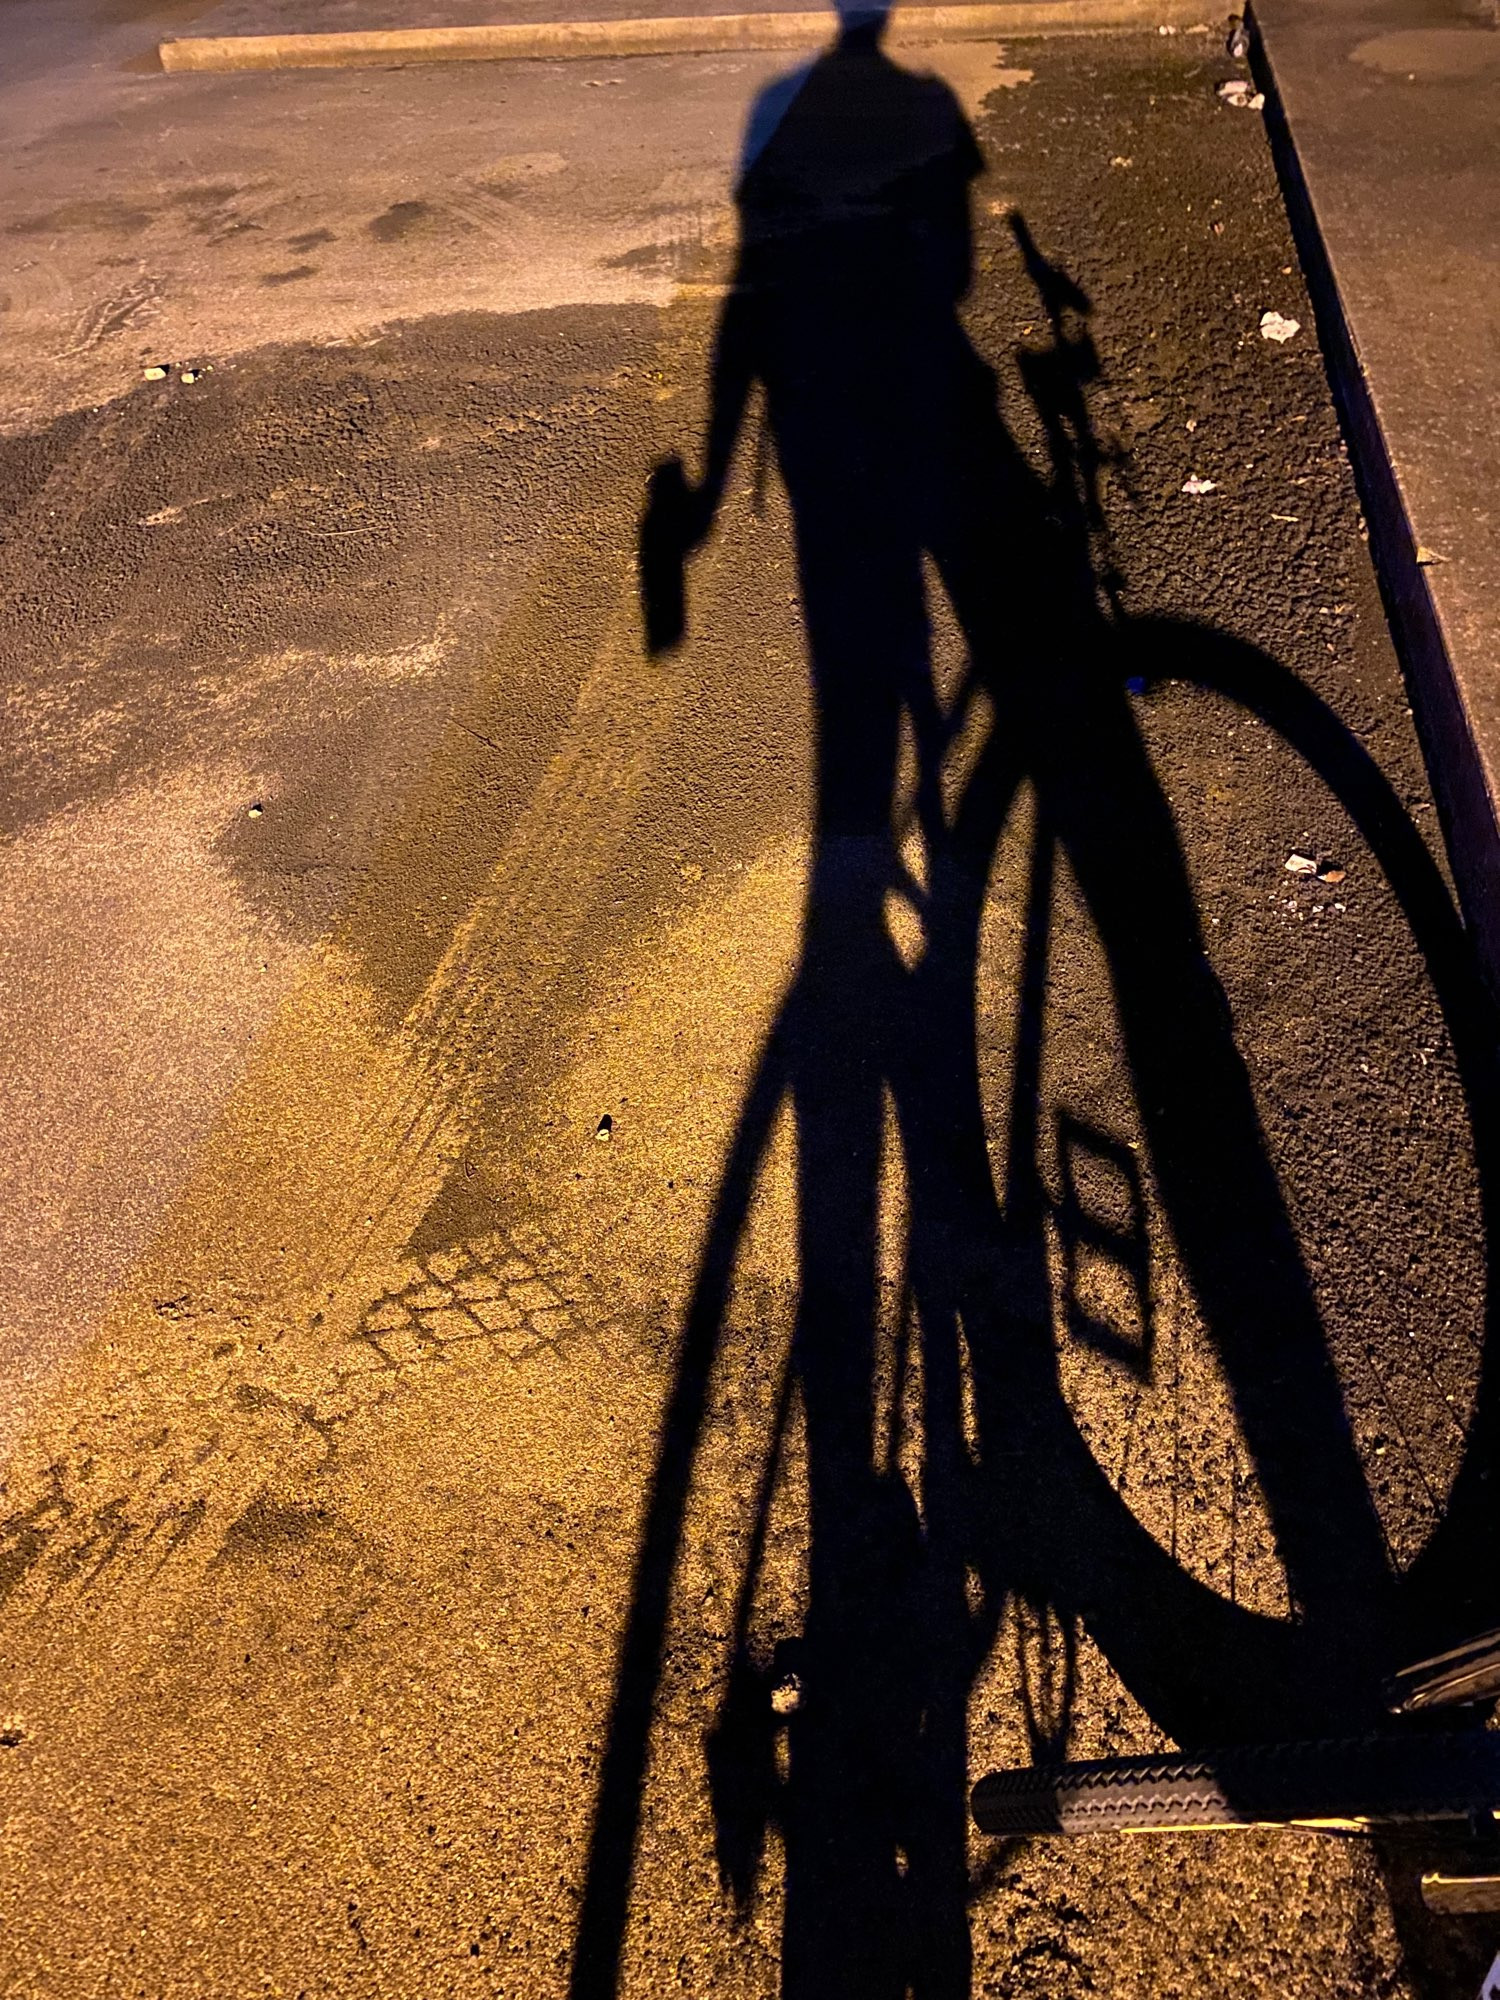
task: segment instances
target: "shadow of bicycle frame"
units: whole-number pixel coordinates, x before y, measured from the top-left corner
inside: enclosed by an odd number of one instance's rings
[[[709,533],[756,385],[793,514],[816,709],[816,818],[800,958],[729,1145],[681,1336],[621,1651],[573,1965],[574,2000],[615,1992],[673,1579],[758,1174],[785,1111],[796,1133],[799,1291],[754,1508],[723,1701],[706,1743],[722,1876],[742,1907],[753,1899],[772,1824],[785,1851],[782,1989],[787,1995],[969,1992],[968,1695],[1010,1606],[1044,1607],[1057,1652],[1031,1710],[1033,1747],[1056,1752],[1066,1739],[1077,1633],[1085,1630],[1153,1721],[1183,1744],[1348,1731],[1379,1713],[1381,1680],[1403,1651],[1495,1619],[1494,1381],[1487,1369],[1448,1511],[1418,1561],[1397,1576],[1359,1459],[1315,1298],[1205,941],[1179,834],[1132,706],[1152,685],[1184,681],[1256,715],[1311,767],[1347,813],[1397,898],[1440,1004],[1470,1109],[1487,1230],[1497,1187],[1494,1031],[1447,884],[1411,818],[1361,741],[1287,668],[1211,626],[1128,617],[1110,561],[1087,390],[1098,369],[1084,292],[1013,222],[1049,339],[1019,359],[1049,463],[1038,472],[1001,419],[993,378],[956,316],[972,261],[966,208],[978,147],[945,86],[896,67],[865,15],[786,94],[759,107],[740,187],[741,259],[719,326],[700,482],[670,461],[653,480],[641,537],[645,626],[658,650],[685,634],[685,562]],[[1064,865],[1102,945],[1154,1185],[1216,1350],[1297,1613],[1273,1619],[1197,1581],[1133,1516],[1084,1439],[1059,1379],[1052,1244],[1061,1243],[1063,1319],[1075,1337],[1149,1378],[1155,1310],[1137,1156],[1074,1111],[1053,1123],[1061,1197],[1044,1180],[1042,1061],[1060,868]],[[908,1192],[902,1322],[920,1349],[921,1501],[870,1445],[876,1424],[879,1208],[893,1118]],[[1022,816],[1029,830],[1003,1172],[998,1175],[976,1050],[986,901],[997,853]],[[775,1471],[795,1409],[805,1458],[807,1578],[803,1629],[768,1663],[756,1660],[748,1626]],[[968,651],[962,684],[944,701],[933,684],[925,577],[936,575]],[[1083,1273],[1092,1257],[1124,1273],[1134,1302],[1127,1331],[1089,1305]],[[903,956],[889,928],[892,895],[918,914],[921,952]],[[962,737],[971,749],[957,781],[949,754]]]

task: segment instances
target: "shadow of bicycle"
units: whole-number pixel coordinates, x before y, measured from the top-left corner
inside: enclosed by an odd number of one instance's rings
[[[1022,1694],[1032,1752],[1060,1752],[1069,1732],[1079,1636],[1085,1632],[1153,1722],[1182,1743],[1282,1736],[1356,1726],[1378,1713],[1381,1676],[1416,1633],[1455,1630],[1492,1612],[1491,1400],[1484,1389],[1443,1521],[1415,1564],[1394,1564],[1201,920],[1176,820],[1143,739],[1136,703],[1156,685],[1182,680],[1255,714],[1321,777],[1386,875],[1437,993],[1471,1110],[1483,1188],[1492,1200],[1492,1041],[1448,890],[1403,806],[1356,736],[1275,660],[1211,627],[1129,617],[1111,558],[1087,391],[1099,371],[1085,294],[1012,218],[1046,338],[1021,354],[1020,377],[1044,446],[1041,470],[1002,419],[995,375],[970,345],[957,311],[970,280],[969,189],[983,163],[948,88],[887,58],[877,15],[849,17],[832,51],[763,95],[751,123],[741,184],[739,266],[718,327],[701,480],[671,460],[654,475],[641,534],[644,615],[656,651],[685,636],[687,558],[709,535],[755,399],[792,512],[815,704],[815,825],[798,966],[764,1049],[725,1163],[678,1354],[619,1669],[572,1975],[577,2000],[615,1991],[673,1576],[756,1180],[784,1113],[796,1132],[798,1295],[762,1456],[724,1699],[706,1745],[722,1877],[743,1908],[753,1901],[774,1827],[784,1854],[781,1984],[787,1996],[965,1994],[970,1990],[969,1717],[973,1688],[1007,1618],[1031,1624]],[[1098,1459],[1062,1380],[1058,1330],[1136,1383],[1151,1381],[1160,1337],[1147,1207],[1157,1214],[1218,1364],[1286,1587],[1276,1612],[1209,1585],[1138,1518]],[[1139,1137],[1134,1145],[1078,1105],[1044,1113],[1055,938],[1064,880],[1100,940]],[[766,1646],[751,1628],[770,1509],[790,1451],[804,1485],[805,1576],[799,1628]],[[1004,1024],[991,1020],[994,882],[1003,867],[1014,925]],[[933,592],[962,635],[961,669],[934,672]],[[893,1308],[883,1190],[895,1160],[904,1183]]]

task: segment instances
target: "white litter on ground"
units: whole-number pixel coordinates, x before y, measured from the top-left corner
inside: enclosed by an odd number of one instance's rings
[[[1259,328],[1262,338],[1279,343],[1289,341],[1301,330],[1299,321],[1286,317],[1273,309],[1262,314]]]

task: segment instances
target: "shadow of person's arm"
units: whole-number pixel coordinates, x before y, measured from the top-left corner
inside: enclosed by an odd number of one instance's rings
[[[705,444],[704,476],[696,487],[688,482],[681,459],[674,456],[657,465],[650,478],[639,534],[638,553],[642,608],[648,651],[654,656],[675,649],[686,632],[685,569],[688,556],[707,538],[721,502],[754,373],[748,309],[744,294],[732,290],[720,319],[711,374],[711,405]]]

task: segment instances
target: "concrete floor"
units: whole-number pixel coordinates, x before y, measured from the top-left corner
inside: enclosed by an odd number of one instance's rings
[[[127,69],[142,23],[108,26],[67,66],[24,6],[30,82],[7,86],[5,408],[0,674],[8,702],[4,997],[10,1283],[3,1368],[13,1411],[3,1582],[6,1987],[21,1994],[565,1992],[583,1899],[612,1866],[590,1843],[605,1751],[625,1740],[616,1676],[663,1439],[681,1417],[684,1326],[751,1079],[797,964],[809,871],[810,703],[786,494],[741,452],[717,536],[691,572],[688,645],[664,661],[642,651],[633,557],[646,477],[665,452],[697,457],[708,352],[734,238],[728,192],[746,106],[774,59],[180,80]],[[1093,432],[1116,443],[1102,492],[1131,617],[1198,621],[1275,656],[1338,714],[1393,787],[1411,884],[1433,814],[1259,121],[1217,103],[1217,45],[1191,37],[952,51],[942,58],[984,149],[968,326],[1024,449],[1047,449],[1014,357],[1048,331],[1009,226],[1014,209],[1091,299]],[[1327,775],[1227,697],[1166,680],[1133,708],[1163,790],[1390,1566],[1407,1570],[1446,1511],[1482,1397],[1486,1186],[1433,976],[1443,921],[1421,936]],[[1103,1472],[1119,1533],[1165,1553],[1209,1629],[1300,1659],[1286,1545],[1317,1538],[1256,1458],[1122,1037],[1115,957],[1062,866],[1038,1104],[1056,1403]],[[784,1837],[772,1808],[758,1862],[735,1876],[723,1782],[708,1778],[736,1674],[761,1694],[806,1614],[805,1443],[793,1417],[749,1596],[750,1541],[797,1291],[796,1145],[785,1108],[768,1128],[711,1351],[655,1660],[619,1991],[792,1992],[783,1974]],[[913,1891],[920,1992],[1445,1994],[1471,1991],[1490,1940],[1422,1921],[1409,1858],[1301,1835],[969,1848],[957,1943]],[[997,1570],[982,1511],[959,1538],[975,1654],[944,1658],[970,1775],[1052,1744],[1080,1756],[1274,1728],[1288,1711],[1363,1722],[1387,1650],[1475,1610],[1406,1595],[1347,1679],[1260,1681],[1247,1662],[1173,1637],[1172,1593],[1042,1547],[1052,1467],[1020,1452],[1029,1478]],[[976,1087],[1003,1186],[1028,883],[1025,797],[993,859],[978,966]],[[882,1180],[877,1340],[891,1464],[936,1564],[935,1440],[897,1363],[912,1213],[898,1119]],[[1136,1189],[1085,1276],[1067,1263],[1072,1174]],[[198,383],[140,381],[155,358],[214,363]],[[939,685],[962,672],[957,635],[934,604]],[[1146,843],[1138,883],[1147,911],[1171,889]],[[921,924],[895,909],[892,949],[917,963]],[[1273,307],[1305,329],[1281,348],[1257,332]],[[878,1575],[892,1624],[925,1615]],[[1342,880],[1289,876],[1294,851]]]

